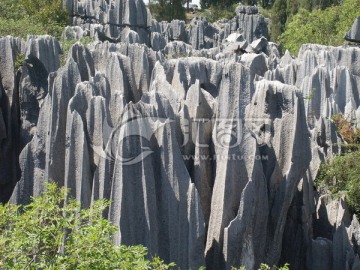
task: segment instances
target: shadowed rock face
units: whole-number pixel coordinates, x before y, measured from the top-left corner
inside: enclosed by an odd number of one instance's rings
[[[356,42],[360,42],[360,16],[356,18],[353,24],[351,29],[346,33],[344,38],[349,41]]]
[[[19,119],[19,96],[16,84],[17,75],[15,72],[15,65],[17,57],[24,52],[25,43],[20,39],[9,37],[4,38],[0,38],[0,185],[1,189],[0,196],[1,201],[4,202],[8,200],[11,194],[11,191],[18,180],[19,179],[18,158],[20,150],[17,144],[17,140],[19,137],[19,127],[18,123]]]
[[[209,269],[229,269],[243,265],[248,269],[257,269],[262,261],[271,265],[289,262],[292,269],[359,269],[360,226],[357,218],[350,215],[343,199],[334,200],[326,196],[320,197],[312,186],[321,162],[339,152],[339,139],[331,116],[340,112],[360,126],[360,61],[360,49],[356,47],[333,47],[305,44],[295,59],[287,51],[281,58],[276,44],[267,41],[267,26],[255,7],[238,7],[235,19],[210,24],[204,18],[194,19],[188,30],[183,21],[161,22],[152,21],[142,1],[65,1],[78,26],[66,30],[66,37],[98,34],[100,38],[86,47],[78,42],[69,50],[65,65],[60,67],[59,61],[60,45],[54,38],[47,36],[32,36],[26,41],[10,37],[0,38],[0,199],[4,202],[28,204],[31,196],[40,195],[49,177],[62,186],[71,188],[71,195],[87,207],[95,200],[103,198],[111,200],[111,206],[105,214],[119,229],[114,239],[115,243],[129,245],[144,244],[152,255],[158,255],[167,262],[174,261],[182,269],[197,269],[203,264]],[[26,55],[24,65],[16,72],[15,65],[18,53]]]

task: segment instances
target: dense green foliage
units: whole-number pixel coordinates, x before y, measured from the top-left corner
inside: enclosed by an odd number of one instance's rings
[[[293,54],[297,53],[301,45],[307,43],[314,43],[326,45],[333,45],[335,46],[343,44],[344,40],[343,38],[345,34],[351,27],[356,17],[360,15],[360,0],[344,0],[339,6],[332,6],[323,10],[319,9],[316,9],[311,12],[305,9],[300,9],[298,13],[291,18],[291,20],[286,23],[285,31],[279,36],[282,31],[276,32],[279,26],[273,25],[271,34],[273,39],[279,37],[277,40],[287,49]],[[285,0],[276,0],[280,2]],[[284,20],[281,21],[281,25],[284,21]]]
[[[273,6],[273,8],[271,14],[271,24],[270,31],[272,40],[276,40],[279,35],[284,32],[285,26],[287,19],[287,0],[276,0]]]
[[[0,0],[0,17],[6,19],[19,19],[26,15],[25,9],[23,8],[21,8],[20,0]]]
[[[235,0],[219,0],[221,1],[215,0],[200,0],[201,7],[204,9],[208,8],[211,6],[219,6],[225,8],[226,8],[235,4],[237,5],[240,3],[244,5],[255,5],[260,6],[263,8],[270,8],[274,5],[274,0],[245,0],[241,1]],[[302,0],[305,1],[320,1],[318,0]],[[296,0],[288,0],[291,1],[298,1]]]
[[[60,37],[64,26],[67,24],[68,14],[62,4],[62,0],[0,0],[0,36],[12,35],[25,38],[29,34],[48,34]]]
[[[185,9],[182,4],[182,0],[159,0],[155,1],[150,1],[148,5],[149,8],[151,13],[155,18],[158,21],[169,21],[169,22],[174,19],[185,20]]]
[[[330,162],[321,164],[315,183],[320,189],[327,190],[332,194],[344,194],[347,202],[351,210],[359,216],[360,216],[360,129],[354,127],[351,123],[344,119],[340,113],[339,115],[334,115],[332,118],[336,125],[338,133],[347,144],[342,145],[343,151],[343,155],[337,156]]]
[[[208,8],[201,11],[199,14],[200,15],[204,17],[206,17],[209,22],[214,22],[221,19],[230,19],[234,17],[235,15],[235,9],[237,5],[238,4],[233,4],[235,5],[231,5],[226,8],[222,8],[221,6],[217,5],[212,5]]]
[[[355,151],[344,155],[335,157],[331,162],[327,163],[322,163],[316,179],[316,184],[319,188],[329,190],[331,194],[337,195],[338,194],[345,194],[345,197],[350,209],[351,210],[360,217],[360,151]]]
[[[0,268],[9,269],[100,269],[134,269],[138,270],[153,269],[166,270],[175,264],[166,265],[157,257],[150,261],[146,259],[147,252],[143,246],[115,246],[111,239],[117,229],[107,220],[102,218],[103,211],[108,206],[108,202],[101,200],[96,202],[88,209],[81,209],[78,203],[72,199],[67,199],[67,191],[63,188],[59,188],[54,184],[48,184],[47,189],[41,197],[34,198],[31,204],[22,207],[8,204],[4,206],[0,204]]]
[[[201,8],[204,9],[210,8],[212,6],[217,6],[217,7],[225,9],[235,4],[238,4],[239,2],[240,1],[232,0],[219,0],[221,1],[213,0],[200,0]],[[245,0],[246,4],[253,5],[257,2],[254,0]]]

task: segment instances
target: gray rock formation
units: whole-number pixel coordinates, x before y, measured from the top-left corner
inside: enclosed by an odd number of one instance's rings
[[[254,98],[247,108],[247,117],[252,130],[258,136],[258,140],[264,148],[265,153],[269,155],[269,159],[265,164],[264,174],[270,187],[269,200],[270,210],[268,224],[273,230],[267,238],[268,253],[265,261],[272,264],[281,258],[281,252],[282,240],[287,213],[294,197],[295,190],[308,167],[311,159],[310,136],[307,129],[305,110],[303,101],[296,88],[276,82],[261,81],[256,84],[257,89]],[[292,141],[280,139],[284,125],[286,127]],[[274,164],[271,160],[275,157],[276,162]],[[281,114],[281,121],[279,118]]]
[[[128,35],[122,32],[128,28],[134,31],[138,34],[139,42],[149,44],[149,31],[148,29],[151,25],[151,15],[143,1],[139,0],[133,1],[122,0],[110,1],[103,0],[99,1],[95,1],[83,0],[79,1],[67,0],[63,1],[67,9],[73,17],[73,22],[77,25],[83,25],[87,22],[98,23],[104,26],[102,29],[97,29],[109,39],[119,39],[119,41],[127,41]]]
[[[8,200],[11,194],[11,190],[14,186],[21,176],[19,165],[19,156],[22,149],[29,143],[36,132],[41,105],[48,91],[48,73],[56,70],[60,65],[59,61],[60,47],[59,43],[55,38],[48,36],[29,36],[26,42],[20,39],[16,39],[11,37],[5,37],[0,39],[0,65],[1,83],[0,90],[1,94],[0,117],[1,134],[0,159],[0,180],[3,192],[0,195],[0,200],[3,202]]]
[[[59,56],[61,50],[59,42],[53,37],[46,35],[44,36],[28,36],[26,51],[25,56],[27,57],[30,55],[34,56],[42,62],[46,69],[48,73],[56,71],[60,67],[60,63]]]
[[[254,50],[257,53],[262,52],[267,48],[268,42],[266,38],[262,37],[261,38],[254,40],[250,45]]]
[[[165,54],[168,59],[177,58],[183,57],[192,56],[193,52],[194,51],[192,46],[183,42],[179,41],[175,41],[167,44],[164,48],[162,52]]]
[[[0,185],[1,189],[0,196],[0,201],[4,202],[8,200],[11,194],[11,191],[19,178],[18,157],[20,150],[16,143],[19,136],[19,126],[17,125],[19,117],[19,113],[18,109],[19,103],[19,97],[18,90],[16,86],[17,81],[16,70],[16,62],[19,61],[19,55],[24,54],[24,42],[20,39],[9,37],[2,37],[0,40]]]
[[[356,216],[351,217],[344,200],[317,194],[313,184],[321,162],[339,153],[341,141],[331,117],[339,112],[360,127],[360,50],[357,46],[335,47],[307,44],[303,45],[296,59],[287,52],[281,57],[277,45],[268,41],[267,23],[255,7],[238,6],[236,17],[211,24],[204,18],[194,18],[187,29],[183,21],[155,22],[142,1],[137,0],[91,1],[64,0],[72,15],[75,26],[66,29],[63,36],[68,39],[80,39],[85,36],[97,37],[95,41],[86,46],[77,41],[69,51],[63,67],[59,63],[60,45],[54,38],[47,36],[30,36],[27,41],[10,37],[0,38],[0,200],[28,204],[31,197],[40,195],[48,178],[71,189],[71,195],[85,206],[100,198],[111,200],[110,208],[103,214],[119,229],[114,238],[115,244],[144,244],[152,255],[158,255],[167,262],[173,261],[182,269],[197,269],[204,264],[209,269],[229,269],[243,265],[248,269],[258,269],[260,263],[277,264],[290,263],[292,269],[360,269],[360,226]],[[23,53],[25,60],[21,68],[19,62]]]
[[[333,265],[332,254],[333,246],[332,241],[329,240],[325,238],[321,238],[319,237],[311,241],[312,242],[311,246],[312,250],[311,267],[310,269],[333,269]]]
[[[349,41],[356,42],[360,42],[360,16],[356,18],[350,30],[346,33],[344,38]]]
[[[30,142],[36,130],[40,108],[44,99],[48,92],[48,80],[47,82],[48,73],[45,67],[41,61],[37,58],[31,55],[29,55],[21,69],[21,75],[19,83],[19,97],[21,101],[19,111],[20,109],[20,118],[21,122],[20,131],[20,148],[22,149],[26,144]]]
[[[258,13],[258,9],[255,7],[251,7],[241,6],[236,9],[237,16],[231,21],[231,30],[239,31],[243,33],[244,38],[250,42],[252,42],[256,39],[260,38],[262,36],[268,39],[268,30],[266,22],[264,17]]]
[[[191,44],[194,49],[198,50],[203,48],[208,49],[214,46],[214,38],[217,33],[218,33],[218,29],[217,29],[209,23],[208,22],[206,18],[195,18],[191,21],[190,25],[189,34],[189,44]]]

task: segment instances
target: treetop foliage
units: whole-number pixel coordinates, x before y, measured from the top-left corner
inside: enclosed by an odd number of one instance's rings
[[[0,0],[0,36],[11,35],[24,38],[30,34],[49,34],[60,38],[63,28],[67,25],[68,17],[68,13],[63,7],[62,0]]]
[[[301,45],[307,43],[312,43],[337,46],[344,43],[344,35],[351,27],[356,17],[360,15],[360,0],[344,0],[341,4],[327,7],[330,3],[335,4],[330,1],[320,2],[323,6],[316,6],[317,8],[311,11],[301,7],[300,8],[295,15],[280,11],[277,13],[274,9],[273,12],[279,14],[272,18],[271,38],[281,44],[293,54],[297,54],[298,51]],[[276,0],[273,8],[277,10],[277,2],[282,2],[284,7],[287,0]]]
[[[156,1],[149,1],[149,5],[148,6],[152,15],[154,16],[157,21],[169,21],[169,22],[174,19],[185,20],[185,9],[182,4],[184,2],[181,0],[158,0]]]
[[[150,269],[167,270],[175,264],[164,264],[162,260],[156,257],[151,261],[146,259],[147,251],[143,246],[115,246],[112,241],[112,237],[117,230],[110,222],[102,217],[103,212],[110,203],[104,200],[97,201],[88,209],[81,209],[80,205],[73,199],[67,198],[68,191],[64,188],[59,188],[51,182],[42,196],[32,199],[32,203],[26,206],[6,205],[0,205],[0,268],[17,270],[30,269],[95,269],[103,270],[110,269],[127,269],[146,270]]]

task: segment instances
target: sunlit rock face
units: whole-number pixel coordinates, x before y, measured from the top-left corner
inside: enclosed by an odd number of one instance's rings
[[[243,265],[248,269],[257,269],[261,263],[276,264],[290,263],[292,269],[359,269],[360,228],[357,218],[350,215],[344,199],[320,196],[314,188],[314,182],[321,162],[339,153],[342,142],[331,119],[334,114],[342,113],[346,119],[360,126],[360,48],[355,46],[339,47],[304,44],[295,59],[287,51],[282,57],[275,43],[269,42],[266,21],[255,7],[238,6],[234,19],[210,23],[204,18],[194,18],[188,27],[183,21],[159,22],[153,20],[143,1],[64,1],[73,18],[74,25],[63,31],[66,39],[79,39],[88,35],[94,40],[86,46],[77,41],[63,56],[59,42],[51,36],[29,36],[27,41],[11,37],[0,37],[0,200],[28,204],[31,196],[39,196],[49,178],[71,190],[71,195],[86,207],[99,198],[111,200],[111,205],[104,215],[119,228],[114,238],[115,244],[146,245],[151,255],[158,255],[167,262],[174,262],[182,269],[197,269],[203,265],[208,269],[229,269]]]

